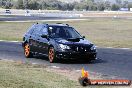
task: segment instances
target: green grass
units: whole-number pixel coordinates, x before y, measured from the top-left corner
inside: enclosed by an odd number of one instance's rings
[[[5,40],[14,40],[21,41],[22,39],[22,37],[27,30],[28,28],[29,27],[33,24],[31,23],[26,23],[12,22],[0,22],[0,39]]]
[[[104,47],[131,47],[132,45],[132,29],[131,24],[132,26],[132,20],[116,19],[91,19],[84,22],[83,20],[83,22],[79,22],[79,24],[75,23],[73,24],[81,34],[86,36],[88,40],[89,39],[90,40],[97,45],[102,47],[106,46]]]
[[[98,46],[103,47],[124,47],[131,48],[132,46],[132,20],[124,19],[117,19],[99,18],[92,18],[84,21],[70,21],[64,22],[62,23],[67,23],[74,27],[77,30],[83,35],[85,35],[87,39],[88,39],[94,43]],[[18,22],[0,22],[0,39],[5,40],[17,40],[21,41],[22,39],[22,37],[27,30],[34,22],[22,22],[24,23]],[[46,22],[49,23],[57,23],[55,22]]]
[[[79,88],[81,87],[77,81],[74,81],[70,80],[67,78],[63,76],[59,75],[55,73],[46,71],[45,68],[40,66],[34,65],[21,64],[14,62],[0,61],[0,88]]]
[[[40,65],[23,64],[19,62],[15,62],[0,60],[0,88],[85,88],[83,87],[77,82],[78,80],[74,81],[76,80],[70,80],[65,76],[52,72],[47,71],[47,70],[46,66]],[[89,86],[86,88],[118,88],[117,86],[113,87],[115,86]],[[119,85],[119,88],[124,88],[124,87],[120,87]],[[129,88],[130,87],[125,87],[127,88]]]

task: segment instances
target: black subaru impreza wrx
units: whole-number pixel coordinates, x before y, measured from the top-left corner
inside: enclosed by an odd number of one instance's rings
[[[75,59],[83,59],[88,61],[95,60],[96,58],[97,51],[94,44],[93,44],[89,41],[85,39],[85,37],[80,35],[73,27],[71,27],[67,24],[63,24],[59,23],[55,24],[41,24],[37,23],[33,25],[32,26],[25,34],[23,38],[23,42],[22,45],[24,49],[24,51],[25,57],[30,58],[34,56],[35,55],[40,55],[40,54],[44,55],[48,57],[50,62],[52,63],[56,61],[58,59],[68,59],[66,58]]]

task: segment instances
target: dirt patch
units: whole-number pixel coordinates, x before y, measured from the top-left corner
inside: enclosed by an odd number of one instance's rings
[[[45,69],[50,72],[54,72],[58,74],[63,75],[67,77],[71,80],[78,81],[78,79],[81,75],[81,69],[79,70],[72,69],[64,68],[55,68],[50,66]],[[117,78],[115,76],[111,76],[105,75],[99,73],[91,72],[89,70],[88,74],[89,72],[89,78],[92,79],[112,79]]]

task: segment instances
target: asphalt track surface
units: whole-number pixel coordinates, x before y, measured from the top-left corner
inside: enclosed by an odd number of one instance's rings
[[[46,17],[32,16],[16,16],[4,15],[4,17],[0,17],[0,21],[22,21],[35,20],[54,20],[67,19],[77,19],[77,17]]]
[[[72,19],[82,19],[95,18],[114,18],[112,16],[108,17],[108,16],[99,17],[101,16],[97,17],[48,17],[34,16],[27,16],[13,15],[15,16],[11,15],[1,15],[4,17],[0,17],[0,21],[27,21],[31,20],[29,21],[34,20],[41,20],[39,21],[44,20],[42,21],[47,20],[45,21],[50,20],[59,20]],[[132,19],[132,17],[118,17],[118,19]]]
[[[76,60],[61,60],[56,63],[49,63],[48,59],[47,58],[42,56],[40,57],[30,58],[30,62],[34,63],[41,64],[49,66],[54,66],[63,68],[68,69],[80,70],[83,66],[87,71],[91,71],[96,73],[100,73],[107,77],[112,76],[117,77],[115,78],[120,78],[132,80],[132,50],[130,49],[121,49],[103,48],[98,48],[98,53],[97,57],[100,58],[90,63],[89,62],[85,62]],[[5,59],[19,61],[26,61],[26,57],[25,59],[23,52],[23,49],[20,42],[6,42],[0,41],[0,59]]]

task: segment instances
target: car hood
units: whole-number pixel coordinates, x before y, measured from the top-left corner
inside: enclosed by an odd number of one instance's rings
[[[70,45],[71,44],[77,44],[82,45],[80,44],[85,45],[85,44],[88,45],[93,44],[91,42],[85,39],[76,39],[78,40],[74,39],[68,39],[56,38],[55,40],[57,43]]]

